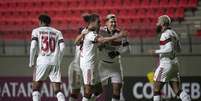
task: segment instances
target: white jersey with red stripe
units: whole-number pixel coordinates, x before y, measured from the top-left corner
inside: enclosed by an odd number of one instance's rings
[[[167,29],[161,34],[160,41],[160,49],[156,50],[155,52],[157,55],[158,53],[160,57],[160,61],[168,61],[173,60],[177,61],[177,57],[176,56],[177,52],[181,51],[180,50],[180,45],[179,38],[175,31],[174,31],[171,29]]]
[[[59,44],[60,42],[64,42],[63,39],[62,33],[58,30],[54,28],[50,27],[39,27],[35,29],[32,32],[32,40],[36,40],[38,45],[38,52],[37,65],[42,64],[56,65],[61,62],[60,58],[60,54],[61,56],[59,49]]]
[[[92,64],[94,65],[96,58],[96,53],[97,55],[96,49],[97,51],[97,46],[96,41],[97,33],[93,31],[92,31],[88,33],[84,36],[83,45],[81,46],[80,63],[87,64]]]
[[[176,81],[180,80],[179,75],[179,65],[178,60],[176,56],[176,54],[179,50],[180,52],[180,47],[178,35],[171,29],[166,29],[162,34],[160,40],[160,49],[155,51],[155,53],[159,54],[160,61],[159,65],[155,71],[154,78],[155,81],[165,82],[170,81]]]

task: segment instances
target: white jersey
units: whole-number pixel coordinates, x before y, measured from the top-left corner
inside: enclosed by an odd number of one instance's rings
[[[176,54],[179,50],[180,52],[180,45],[178,36],[174,31],[170,29],[166,29],[161,35],[160,42],[160,49],[155,51],[160,57],[160,63],[156,70],[155,69],[154,80],[157,81],[163,82],[172,81],[178,81],[180,79],[179,76],[179,65],[178,60],[176,56]]]
[[[168,29],[166,30],[161,34],[160,43],[160,49],[155,51],[156,54],[159,54],[160,58],[160,61],[168,61],[172,60],[177,61],[176,54],[176,53],[180,51],[180,47],[179,38],[175,31],[172,30],[172,29]]]
[[[38,45],[38,52],[37,65],[40,64],[44,64],[55,65],[59,63],[60,63],[61,59],[60,61],[60,53],[59,49],[60,51],[59,43],[62,42],[63,42],[63,38],[62,33],[54,28],[50,27],[41,27],[34,29],[32,32],[32,40],[36,40]]]
[[[81,63],[86,65],[87,64],[91,65],[95,65],[96,61],[97,56],[96,58],[97,51],[95,50],[97,50],[97,46],[96,41],[97,33],[93,31],[91,31],[85,35],[84,38],[83,43],[81,47],[80,62]]]

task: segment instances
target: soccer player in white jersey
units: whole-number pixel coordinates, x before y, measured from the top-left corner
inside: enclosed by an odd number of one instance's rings
[[[157,27],[157,33],[161,33],[160,42],[160,49],[154,50],[149,50],[149,53],[154,54],[159,54],[159,65],[155,71],[154,78],[154,94],[153,101],[161,101],[161,90],[163,87],[165,83],[169,83],[173,90],[176,95],[183,101],[191,101],[190,97],[186,92],[181,89],[180,79],[179,70],[179,64],[177,56],[177,54],[180,50],[180,42],[178,36],[174,30],[170,28],[171,21],[170,17],[166,15],[163,15],[158,18]]]
[[[97,49],[98,43],[100,44],[112,41],[120,38],[127,35],[128,34],[122,31],[119,35],[117,35],[110,37],[103,37],[99,35],[98,36],[100,25],[100,19],[98,15],[96,14],[89,14],[84,16],[83,17],[86,23],[87,21],[87,26],[88,34],[87,32],[84,36],[81,34],[83,37],[83,43],[81,47],[80,62],[80,67],[82,71],[84,84],[84,96],[82,100],[83,101],[90,101],[91,99],[92,94],[94,94],[96,97],[101,92],[102,88],[101,89],[101,84],[99,80],[98,70],[97,65]]]
[[[99,46],[100,60],[98,67],[99,69],[99,73],[103,87],[106,86],[108,79],[111,79],[112,87],[112,101],[120,101],[120,97],[123,81],[122,69],[121,58],[120,54],[124,52],[128,51],[128,46],[129,44],[127,39],[126,37],[119,40],[111,41],[113,42],[103,44]],[[121,31],[116,28],[117,24],[117,20],[115,15],[113,14],[108,14],[106,17],[106,26],[100,29],[100,34],[103,36],[112,36],[118,34]]]
[[[65,97],[63,93],[62,92],[61,85],[61,81],[60,64],[64,53],[65,43],[64,45],[64,40],[62,34],[59,30],[57,30],[54,28],[50,27],[51,19],[48,15],[44,14],[41,14],[39,17],[39,22],[40,27],[37,28],[32,31],[32,39],[30,49],[30,54],[29,67],[30,67],[34,68],[33,81],[32,88],[33,90],[32,95],[33,101],[40,101],[40,96],[41,98],[40,92],[43,81],[47,79],[48,76],[53,85],[53,89],[58,101],[65,101]],[[36,54],[36,50],[38,52],[38,56],[36,62],[35,64],[34,59]]]
[[[83,84],[82,75],[80,67],[80,46],[82,43],[82,41],[75,43],[76,47],[75,45],[75,55],[73,60],[70,64],[68,70],[68,75],[69,91],[70,95],[69,97],[69,101],[77,101],[79,97],[81,88]],[[81,31],[80,32],[81,34]]]

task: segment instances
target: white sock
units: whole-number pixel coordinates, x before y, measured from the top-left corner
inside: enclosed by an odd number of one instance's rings
[[[118,99],[112,98],[112,101],[120,101]]]
[[[58,101],[65,101],[65,97],[63,93],[62,92],[58,92],[56,95]]]
[[[91,100],[85,97],[84,98],[83,96],[82,101],[89,101]]]
[[[160,101],[161,97],[162,96],[158,95],[153,97],[153,101]]]
[[[120,95],[120,100],[118,101],[125,101],[125,99],[123,95],[123,92],[121,92]]]
[[[69,101],[76,101],[76,99],[72,97],[69,97]]]
[[[40,92],[38,91],[33,91],[32,93],[32,97],[33,101],[40,101]]]
[[[182,91],[180,95],[181,96],[179,96],[182,101],[191,101],[190,96],[184,91]]]

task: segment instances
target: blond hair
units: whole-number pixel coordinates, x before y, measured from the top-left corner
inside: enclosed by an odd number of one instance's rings
[[[171,18],[167,15],[161,15],[163,16],[159,16],[158,20],[159,18],[159,22],[161,25],[168,26],[171,24]]]

